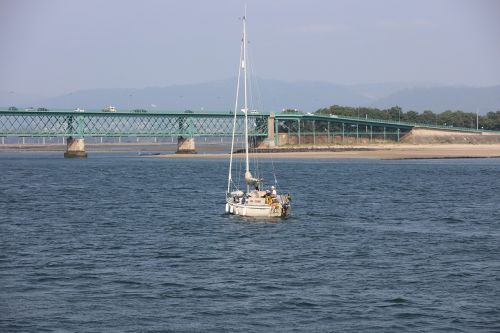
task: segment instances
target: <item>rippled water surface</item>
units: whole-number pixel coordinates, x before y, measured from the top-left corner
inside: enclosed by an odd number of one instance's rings
[[[258,221],[223,215],[227,160],[220,159],[162,159],[93,154],[86,160],[64,160],[59,154],[0,153],[0,331],[175,332],[217,331],[380,332],[496,332],[500,331],[500,159],[405,161],[335,160],[275,160],[281,187],[293,194],[294,216],[288,220]],[[272,166],[268,160],[262,166]]]

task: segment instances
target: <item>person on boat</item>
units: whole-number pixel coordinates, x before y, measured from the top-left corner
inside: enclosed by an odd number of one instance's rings
[[[277,194],[277,190],[276,192],[275,186],[271,186],[271,194],[272,196],[276,196]]]

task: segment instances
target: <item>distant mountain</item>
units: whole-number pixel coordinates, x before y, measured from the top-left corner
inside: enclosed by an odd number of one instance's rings
[[[305,81],[291,82],[286,82],[274,80],[261,80],[261,84],[266,104],[272,106],[272,110],[280,110],[284,108],[295,108],[305,111],[314,111],[320,108],[334,104],[349,105],[365,105],[370,103],[371,99],[356,91],[349,86],[322,82],[309,82]]]
[[[390,82],[388,83],[379,83],[361,84],[349,85],[348,87],[352,90],[361,95],[373,101],[386,97],[394,93],[401,91],[418,87],[425,87],[430,86],[434,87],[438,85],[432,84],[420,83],[398,82]]]
[[[498,86],[476,88],[470,87],[444,87],[422,88],[405,89],[374,101],[374,105],[381,108],[385,108],[397,105],[401,106],[405,110],[413,110],[418,111],[431,110],[435,111],[456,110],[461,110],[471,112],[478,112],[483,114],[489,111],[495,111],[500,110],[500,85]]]
[[[222,80],[196,84],[182,85],[176,85],[162,88],[154,87],[139,89],[101,89],[76,91],[70,94],[50,98],[40,101],[40,105],[49,106],[53,108],[69,108],[80,107],[94,109],[102,108],[107,105],[112,105],[120,109],[132,109],[137,108],[167,110],[212,110],[225,111],[234,108],[234,102],[236,90],[236,79]],[[295,108],[306,111],[312,111],[333,103],[350,105],[352,104],[369,103],[370,99],[359,94],[347,86],[338,85],[329,83],[311,82],[295,82],[291,83],[275,80],[260,79],[250,86],[250,94],[261,102],[253,108],[278,111],[284,108]]]
[[[285,108],[292,108],[310,112],[329,105],[362,106],[385,108],[400,105],[405,111],[412,110],[418,111],[431,110],[439,112],[451,109],[484,113],[494,110],[500,110],[500,86],[475,88],[471,87],[430,86],[421,84],[395,83],[344,85],[330,83],[301,81],[293,82],[265,79],[258,79],[250,88],[250,94],[257,97],[262,96],[258,105],[252,107],[266,111],[279,111]],[[10,93],[0,93],[0,106],[16,105],[21,107],[30,106],[44,106],[50,108],[73,108],[100,109],[108,105],[116,106],[119,110],[130,109],[165,110],[224,111],[233,109],[236,86],[236,78],[195,84],[177,85],[165,87],[150,87],[142,89],[97,89],[76,91],[69,94],[43,99]]]

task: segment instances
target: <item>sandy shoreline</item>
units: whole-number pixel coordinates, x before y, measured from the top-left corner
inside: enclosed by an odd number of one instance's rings
[[[282,152],[264,153],[258,153],[252,155],[262,159],[271,158],[341,158],[358,158],[399,160],[402,159],[427,159],[450,158],[500,158],[500,144],[480,144],[476,145],[466,144],[427,144],[423,145],[403,144],[386,144],[382,145],[350,146],[330,146],[341,151]],[[153,156],[155,158],[228,158],[229,154],[212,154],[201,153],[192,155],[172,154]]]
[[[398,160],[403,159],[429,159],[452,158],[500,158],[500,144],[373,144],[369,145],[338,145],[325,147],[317,146],[311,151],[288,151],[284,147],[282,152],[262,153],[254,154],[259,158],[265,159],[270,158],[311,158],[340,159],[353,158]],[[160,155],[152,155],[151,158],[228,158],[229,154],[221,152],[227,151],[227,147],[223,145],[212,144],[200,145],[198,154],[175,154],[175,144],[141,144],[137,145],[131,144],[106,144],[102,145],[88,145],[87,150],[90,154],[100,152],[100,153],[141,152],[145,155],[149,152]],[[64,145],[49,145],[45,146],[37,145],[28,146],[10,145],[4,145],[0,151],[64,151]],[[322,151],[317,149],[329,149],[335,151]],[[299,147],[303,149],[308,147]]]

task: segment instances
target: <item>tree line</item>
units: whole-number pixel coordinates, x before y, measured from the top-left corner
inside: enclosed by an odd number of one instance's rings
[[[403,111],[401,107],[396,106],[386,109],[382,109],[366,107],[355,107],[332,105],[331,107],[318,109],[315,114],[346,116],[379,119],[394,121],[398,121],[443,126],[447,126],[471,128],[476,128],[477,117],[475,113],[469,112],[464,112],[459,110],[455,111],[450,110],[440,113],[435,113],[429,110],[424,111],[421,113],[414,111]],[[479,128],[489,130],[500,130],[500,111],[489,112],[485,115],[479,115],[478,120]],[[289,112],[298,112],[295,110],[285,110]]]

